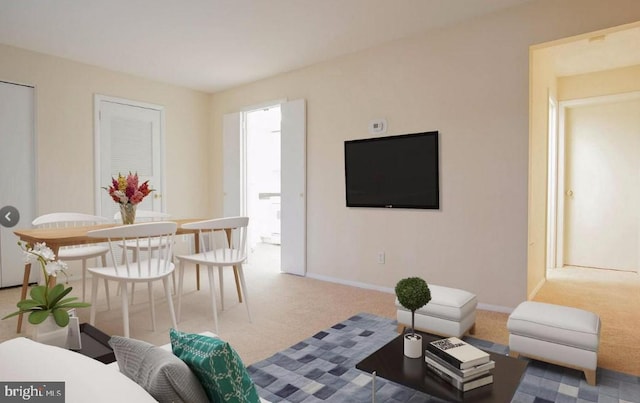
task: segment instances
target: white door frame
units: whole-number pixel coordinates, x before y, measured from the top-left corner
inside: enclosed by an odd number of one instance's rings
[[[558,127],[558,102],[551,94],[548,98],[549,105],[548,110],[548,158],[547,209],[547,259],[546,268],[556,268],[558,226],[557,225],[558,214],[557,211],[558,206],[556,202],[558,199],[557,193],[558,189],[558,154],[559,150]]]
[[[564,251],[564,236],[565,188],[565,126],[567,109],[578,106],[594,105],[633,100],[640,99],[640,91],[634,91],[632,92],[592,97],[574,100],[560,101],[558,106],[559,112],[558,126],[557,159],[557,177],[555,178],[557,185],[556,199],[551,202],[555,202],[555,210],[557,214],[556,220],[549,219],[549,223],[556,223],[554,228],[551,224],[548,228],[549,232],[556,235],[555,249],[555,264],[550,267],[559,268],[563,267]],[[549,212],[554,211],[550,207]],[[548,253],[554,253],[551,249]]]
[[[161,166],[159,167],[162,179],[160,186],[163,192],[166,188],[165,161],[165,112],[163,106],[154,104],[115,97],[99,94],[94,94],[94,167],[96,188],[94,197],[96,215],[102,215],[102,211],[100,200],[103,192],[102,185],[104,180],[101,176],[100,121],[100,105],[102,101],[117,103],[129,106],[139,107],[158,111],[160,115],[160,158]],[[161,210],[166,212],[166,197],[162,196],[160,202]]]

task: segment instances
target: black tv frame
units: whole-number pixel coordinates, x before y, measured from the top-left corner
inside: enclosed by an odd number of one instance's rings
[[[346,207],[352,207],[386,208],[401,209],[423,209],[438,210],[440,206],[439,152],[439,131],[427,131],[423,132],[361,139],[349,140],[344,140],[345,176],[345,189]],[[433,137],[433,148],[435,152],[429,162],[431,170],[434,171],[431,180],[431,185],[436,188],[431,190],[434,200],[426,201],[423,203],[383,203],[355,202],[350,200],[349,177],[349,164],[353,161],[348,161],[348,147],[358,143],[372,143],[377,142],[381,144],[392,142],[401,141],[417,137],[418,136],[426,136]]]

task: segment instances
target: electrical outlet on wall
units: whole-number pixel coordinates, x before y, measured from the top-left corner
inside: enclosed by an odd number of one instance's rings
[[[378,252],[377,257],[377,263],[380,264],[384,264],[385,262],[385,252]]]

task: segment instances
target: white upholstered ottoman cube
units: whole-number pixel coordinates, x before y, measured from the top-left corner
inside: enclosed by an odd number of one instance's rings
[[[463,290],[430,284],[431,301],[415,312],[415,329],[438,335],[460,337],[468,331],[473,335],[475,323],[477,302],[476,295]],[[402,332],[405,327],[411,327],[411,311],[402,307],[396,297],[398,331]]]
[[[507,324],[509,335],[509,341],[510,355],[516,357],[520,354],[535,359],[584,371],[587,383],[595,386],[596,380],[597,356],[599,344],[601,326],[599,317],[594,313],[576,308],[530,301],[522,302],[510,315]]]

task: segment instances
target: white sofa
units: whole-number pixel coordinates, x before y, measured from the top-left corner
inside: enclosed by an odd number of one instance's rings
[[[0,343],[0,380],[5,381],[34,382],[60,381],[65,382],[65,403],[84,403],[88,402],[97,403],[130,402],[143,403],[156,401],[145,389],[123,374],[119,372],[117,362],[105,364],[76,352],[39,343],[24,337],[19,337]],[[161,348],[171,351],[170,343]],[[215,337],[215,334],[207,332],[206,335]],[[270,403],[262,398],[261,403]]]
[[[90,402],[94,403],[133,402],[139,403],[156,402],[143,388],[118,371],[96,360],[72,351],[39,343],[23,337],[19,337],[0,343],[0,380],[5,381],[39,382],[56,381],[65,381],[65,402],[70,403],[79,403]]]

